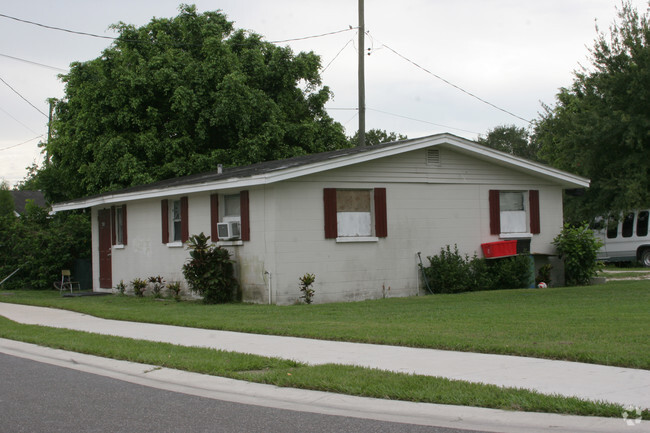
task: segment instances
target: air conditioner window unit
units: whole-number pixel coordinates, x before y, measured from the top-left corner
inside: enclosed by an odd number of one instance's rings
[[[217,231],[219,240],[234,240],[240,238],[240,223],[235,221],[231,221],[229,222],[217,223]]]

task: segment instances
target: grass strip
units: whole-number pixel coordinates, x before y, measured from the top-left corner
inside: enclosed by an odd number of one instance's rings
[[[115,296],[62,298],[57,291],[22,291],[0,292],[0,301],[67,309],[105,318],[222,330],[333,340],[548,358],[633,368],[650,369],[650,339],[647,331],[650,327],[650,287],[648,281],[617,281],[597,286],[539,289],[509,290],[384,299],[360,302],[286,306],[241,304],[205,305],[199,302],[158,301],[150,297]]]
[[[280,386],[323,391],[359,396],[417,402],[471,406],[508,410],[608,417],[620,417],[624,409],[621,405],[570,398],[555,395],[551,396],[523,389],[501,387],[427,376],[388,372],[380,370],[331,364],[312,366],[287,360],[201,348],[189,347],[40,326],[19,324],[0,316],[0,337],[58,349],[194,372]],[[645,410],[642,415],[643,419],[650,419],[650,411]]]

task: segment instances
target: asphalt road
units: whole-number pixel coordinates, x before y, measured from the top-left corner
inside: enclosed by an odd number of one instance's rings
[[[263,432],[267,433],[318,432],[405,432],[471,433],[467,430],[430,427],[276,409],[217,400],[157,389],[16,357],[0,353],[0,433],[109,432],[113,433],[218,432]]]

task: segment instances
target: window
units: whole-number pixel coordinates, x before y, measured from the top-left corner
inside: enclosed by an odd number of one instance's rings
[[[356,238],[387,237],[386,201],[386,188],[364,189],[343,189],[325,188],[324,192],[325,238],[347,238],[352,239]]]
[[[116,240],[117,244],[124,245],[124,213],[122,207],[118,207],[116,210]]]
[[[223,222],[227,222],[232,221],[241,222],[241,198],[240,194],[232,194],[228,195],[224,195],[223,202],[224,200],[224,212],[222,220]]]
[[[212,194],[210,199],[211,240],[216,243],[219,239],[218,232],[218,223],[237,222],[240,224],[240,240],[245,241],[250,241],[250,225],[249,220],[250,216],[249,205],[249,193],[246,189],[236,194],[224,194],[226,195]]]
[[[112,206],[111,209],[112,233],[112,245],[127,245],[127,235],[126,212],[126,204],[121,206]]]
[[[361,236],[371,236],[372,232],[371,203],[369,190],[336,190],[337,217],[338,237]]]
[[[177,241],[181,241],[182,237],[181,216],[181,200],[172,200],[171,217],[171,224],[172,241],[176,242]]]
[[[490,228],[491,234],[519,236],[540,233],[539,190],[521,191],[510,191],[490,190],[489,195],[490,217]]]
[[[622,237],[631,237],[633,233],[635,212],[631,212],[626,215],[623,220],[622,227]]]
[[[619,219],[617,215],[611,215],[608,217],[607,230],[607,238],[614,239],[612,238],[617,238],[618,234],[618,227]]]
[[[501,233],[524,233],[528,232],[527,217],[526,209],[524,203],[524,192],[500,192],[499,200],[500,206],[500,229]]]
[[[643,237],[648,235],[648,229],[649,211],[640,211],[637,218],[636,235]]]
[[[162,242],[166,244],[171,243],[185,243],[189,238],[188,215],[188,197],[182,197],[179,199],[168,200],[166,199],[161,201]]]

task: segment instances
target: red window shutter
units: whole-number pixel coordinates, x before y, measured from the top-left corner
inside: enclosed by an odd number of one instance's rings
[[[123,239],[122,241],[123,245],[127,245],[127,232],[128,234],[127,225],[127,207],[125,203],[123,206],[122,204],[122,231]]]
[[[336,238],[338,234],[337,221],[336,192],[336,188],[324,188],[324,220],[325,238],[328,239]]]
[[[217,242],[219,238],[218,237],[218,231],[217,226],[219,218],[218,209],[218,194],[211,194],[210,199],[210,210],[211,232],[211,238],[213,242]]]
[[[111,245],[116,245],[116,215],[115,206],[111,206],[110,212],[111,218]]]
[[[242,241],[250,241],[250,226],[249,203],[249,192],[246,190],[240,192],[240,223],[241,237]]]
[[[168,201],[169,200],[165,199],[161,201],[161,215],[162,237],[162,243],[166,244],[169,243],[169,218]]]
[[[499,190],[489,190],[489,203],[490,225],[490,232],[492,235],[496,235],[500,234],[501,229],[500,222],[500,197]]]
[[[189,232],[188,209],[188,197],[181,197],[180,201],[181,205],[181,240],[184,244],[189,238]]]
[[[386,192],[386,188],[375,188],[374,191],[375,222],[375,235],[378,237],[387,237],[387,215]]]
[[[540,218],[539,195],[539,190],[529,190],[529,200],[530,222],[530,230],[532,234],[539,234],[541,230],[540,229]]]

